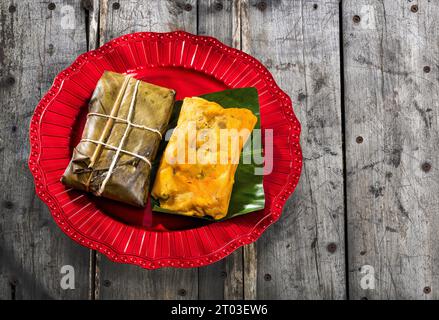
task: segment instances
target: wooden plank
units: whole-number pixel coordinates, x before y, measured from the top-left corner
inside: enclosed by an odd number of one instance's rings
[[[243,263],[242,249],[239,249],[224,259],[212,265],[200,268],[198,273],[199,291],[199,299],[243,299]],[[235,9],[233,1],[229,0],[217,1],[218,0],[198,1],[198,34],[212,36],[226,44],[232,46],[232,45],[239,46],[239,41],[234,40],[240,37],[240,30],[234,27],[234,22],[239,14]]]
[[[87,40],[88,50],[93,50],[99,47],[99,28],[100,6],[100,0],[82,0],[82,6],[85,12],[88,37]],[[97,252],[94,250],[90,250],[89,253],[89,297],[87,297],[91,300],[95,300],[99,292],[99,279],[96,277],[97,273],[96,269],[97,257]]]
[[[249,258],[257,261],[257,270],[245,270],[244,279],[250,278],[249,285],[256,283],[256,288],[244,288],[250,298],[271,299],[345,299],[344,213],[342,132],[341,125],[339,19],[339,2],[334,0],[310,1],[265,1],[247,0],[243,2],[242,25],[242,43],[243,49],[262,61],[271,71],[279,84],[292,98],[295,111],[301,122],[303,130],[301,140],[304,158],[304,166],[300,182],[294,194],[287,202],[281,219],[258,240],[255,252],[249,251]]]
[[[439,201],[439,155],[438,111],[439,104],[438,63],[439,45],[437,38],[439,31],[439,3],[435,1],[420,0],[415,2],[397,1],[348,0],[343,2],[343,28],[345,71],[346,141],[347,191],[350,295],[352,299],[438,299],[439,221],[438,217]],[[371,266],[374,272],[374,289],[367,289],[364,276]]]
[[[109,261],[106,257],[98,255],[96,280],[97,299],[196,299],[198,295],[198,274],[197,269],[172,269],[144,270],[137,266],[117,264]],[[196,33],[197,29],[197,6],[194,0],[185,2],[179,1],[150,0],[139,2],[119,1],[100,1],[100,36],[101,44],[113,38],[127,33],[139,31],[170,31],[178,29]],[[119,2],[119,6],[113,4]]]
[[[243,247],[243,254],[244,272],[243,276],[244,294],[244,299],[249,300],[253,300],[257,299],[257,281],[258,277],[257,258],[257,249],[256,242]],[[250,11],[249,8],[249,4],[248,0],[245,0],[235,4],[236,9],[239,13],[236,23],[236,29],[240,31],[239,44],[240,49],[249,53],[251,52],[251,40],[249,31],[250,25],[248,16]]]
[[[89,251],[67,238],[55,224],[47,208],[35,194],[33,179],[27,167],[29,147],[28,140],[28,125],[34,109],[40,99],[50,86],[56,74],[66,67],[81,53],[87,50],[84,11],[78,2],[54,0],[49,7],[49,1],[13,1],[5,0],[0,2],[0,102],[2,113],[0,120],[0,166],[2,170],[0,188],[1,197],[0,226],[0,299],[85,299],[88,295],[88,283]],[[75,271],[75,290],[63,290],[59,284],[62,276],[60,272],[63,265],[72,265]]]

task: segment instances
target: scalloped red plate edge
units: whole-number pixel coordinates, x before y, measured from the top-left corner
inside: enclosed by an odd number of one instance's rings
[[[300,140],[301,125],[294,113],[290,97],[278,86],[268,69],[258,60],[242,51],[226,45],[215,38],[208,36],[193,35],[184,31],[175,31],[166,33],[152,32],[138,32],[124,35],[109,41],[97,49],[79,55],[73,63],[56,76],[51,87],[40,101],[36,107],[29,126],[30,151],[28,165],[34,180],[37,195],[48,207],[56,223],[65,234],[81,245],[101,253],[114,262],[134,264],[147,269],[155,269],[165,267],[184,268],[201,267],[219,261],[240,247],[255,242],[267,228],[279,219],[284,205],[289,196],[293,193],[299,181],[303,162]],[[295,151],[298,157],[298,166],[295,173],[289,173],[287,183],[283,185],[282,190],[274,199],[268,214],[263,217],[248,233],[234,239],[220,249],[198,258],[161,258],[153,259],[141,256],[136,256],[117,252],[107,245],[97,241],[88,239],[72,227],[62,214],[62,210],[47,189],[40,164],[40,121],[47,107],[59,92],[62,83],[69,75],[80,67],[91,57],[102,54],[123,42],[129,41],[136,37],[171,37],[193,39],[204,39],[227,53],[246,60],[258,68],[269,85],[271,93],[275,95],[282,101],[282,112],[288,121],[288,126],[291,130],[294,123],[298,138],[294,138],[293,129],[290,134],[291,142],[296,142],[298,147]]]

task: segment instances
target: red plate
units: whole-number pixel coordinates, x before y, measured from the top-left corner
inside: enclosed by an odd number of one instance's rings
[[[266,228],[280,217],[283,205],[298,183],[302,164],[302,156],[299,143],[300,125],[294,114],[290,98],[279,88],[266,68],[251,56],[223,44],[214,38],[194,35],[179,31],[168,33],[155,33],[143,32],[126,35],[113,40],[96,50],[80,55],[73,64],[58,75],[50,89],[37,106],[30,124],[31,151],[29,161],[29,167],[34,177],[37,195],[48,205],[57,224],[67,235],[80,244],[103,253],[113,261],[134,264],[150,269],[165,267],[196,267],[206,265],[220,260],[241,246],[254,242]],[[265,210],[237,217],[223,222],[209,223],[196,219],[171,215],[151,213],[149,209],[139,210],[122,204],[101,199],[64,187],[59,181],[70,159],[72,150],[80,139],[87,112],[87,105],[96,84],[104,70],[133,74],[136,78],[175,89],[178,99],[236,87],[256,87],[259,95],[262,129],[273,128],[273,172],[263,177],[266,197]]]

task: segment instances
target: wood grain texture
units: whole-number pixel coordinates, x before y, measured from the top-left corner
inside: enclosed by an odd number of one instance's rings
[[[198,273],[199,293],[199,299],[243,299],[243,254],[241,248],[224,259],[212,265],[200,268]],[[239,38],[240,34],[239,29],[233,28],[233,21],[239,13],[235,9],[233,1],[229,0],[210,0],[206,1],[198,1],[198,34],[212,36],[230,46],[240,44],[233,40]]]
[[[265,1],[263,6],[259,0],[244,1],[242,19],[242,48],[263,62],[270,70],[279,84],[292,98],[295,111],[303,127],[301,143],[304,157],[304,166],[300,182],[294,194],[287,203],[280,221],[266,231],[256,244],[256,253],[249,252],[250,261],[256,260],[257,287],[253,291],[259,299],[345,299],[344,210],[343,185],[343,163],[341,113],[339,22],[339,1]],[[337,247],[334,253],[328,252],[327,246],[334,242]]]
[[[253,300],[257,299],[257,284],[258,280],[257,257],[257,249],[256,242],[243,247],[244,273],[243,277],[244,289],[244,299],[249,300]],[[249,19],[249,1],[247,0],[235,2],[235,11],[240,12],[235,20],[236,29],[239,30],[240,35],[239,40],[239,48],[245,52],[251,52],[251,39],[249,30],[250,26]]]
[[[96,282],[97,299],[198,299],[198,274],[197,269],[170,269],[146,270],[136,266],[117,264],[98,254]],[[195,1],[151,1],[119,1],[120,7],[116,9],[113,4],[118,1],[100,1],[100,39],[101,45],[113,38],[127,33],[139,31],[162,31],[183,30],[193,33],[197,33],[197,6]]]
[[[0,299],[86,299],[88,295],[88,285],[89,251],[70,240],[55,224],[47,208],[36,195],[33,180],[27,166],[29,149],[28,136],[28,125],[34,109],[38,102],[50,86],[56,74],[66,67],[81,53],[87,50],[84,12],[79,2],[67,1],[52,1],[55,5],[52,11],[48,7],[49,1],[5,1],[0,1],[0,102],[2,113],[0,120],[0,196],[1,200],[0,221]],[[62,276],[60,272],[62,265],[72,265],[75,271],[75,290],[63,290],[59,284]]]
[[[386,0],[382,1],[348,0],[343,2],[343,28],[345,72],[346,141],[348,233],[350,296],[353,300],[365,297],[372,299],[437,299],[439,295],[438,263],[439,259],[439,197],[439,147],[438,118],[439,96],[438,67],[439,45],[437,38],[439,31],[439,3],[435,1],[420,0],[415,2]],[[369,264],[375,271],[375,288],[364,290],[361,286],[362,273],[359,268]],[[355,14],[359,17],[354,21]]]

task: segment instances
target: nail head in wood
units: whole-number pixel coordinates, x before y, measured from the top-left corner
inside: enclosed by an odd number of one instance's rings
[[[362,136],[358,136],[357,138],[356,136],[356,142],[359,144],[363,143],[364,140]]]
[[[15,277],[11,277],[9,280],[9,284],[12,286],[16,287],[18,283],[18,281]]]
[[[264,276],[264,280],[267,281],[271,281],[272,278],[270,274],[265,274]]]
[[[424,162],[422,165],[422,170],[425,172],[429,172],[431,169],[431,164],[427,162]]]
[[[316,10],[318,9],[318,4],[313,4],[313,9]]]
[[[9,13],[14,13],[16,11],[16,7],[14,5],[10,5],[8,11],[9,9]]]
[[[267,5],[265,1],[261,1],[257,4],[257,8],[261,11],[265,11],[267,7]]]
[[[412,5],[410,9],[411,11],[412,12],[414,13],[418,12],[418,5]]]
[[[51,10],[55,10],[56,6],[55,3],[49,3],[48,5],[48,9]]]
[[[185,289],[179,289],[178,291],[178,295],[182,296],[186,296],[187,292]]]
[[[327,251],[330,253],[334,253],[336,250],[337,249],[337,245],[334,243],[329,243],[327,247]]]
[[[425,73],[430,73],[431,69],[430,66],[425,66],[424,65],[423,70]]]
[[[427,287],[424,287],[423,291],[426,295],[427,294],[431,293],[431,288],[429,286],[425,286]]]
[[[191,11],[193,7],[192,6],[190,3],[186,3],[184,6],[184,10],[189,12],[190,11]]]
[[[354,15],[353,18],[353,22],[357,24],[361,21],[361,19],[359,15]]]
[[[109,280],[104,280],[103,282],[103,286],[106,287],[110,287],[111,285],[111,281]]]
[[[120,9],[120,3],[116,2],[112,4],[112,6],[113,10],[117,10]]]

